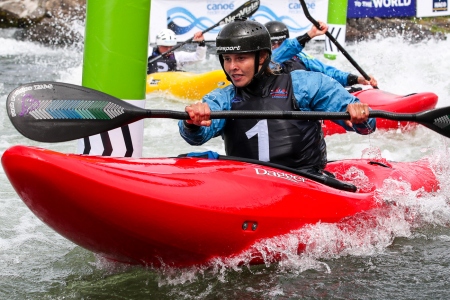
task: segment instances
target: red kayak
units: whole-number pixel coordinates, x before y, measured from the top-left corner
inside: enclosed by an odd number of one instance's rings
[[[438,101],[438,97],[436,94],[429,92],[415,93],[403,96],[394,94],[377,89],[368,89],[353,92],[351,93],[362,102],[367,103],[372,110],[380,110],[398,113],[417,113],[435,108]],[[407,129],[416,127],[418,123],[403,121],[396,121],[384,119],[377,119],[377,130]],[[347,132],[340,126],[329,120],[324,120],[322,127],[324,135],[330,135],[338,133],[345,133]]]
[[[338,222],[344,218],[385,205],[375,199],[375,190],[381,187],[387,178],[409,182],[413,191],[422,188],[427,192],[436,191],[440,185],[425,160],[409,163],[400,162],[374,161],[362,159],[330,162],[327,169],[335,175],[337,179],[330,177],[325,180],[318,180],[266,164],[226,159],[182,158],[115,158],[65,154],[38,148],[23,146],[14,146],[3,153],[2,164],[6,174],[21,199],[43,222],[68,239],[89,250],[115,261],[159,267],[163,264],[176,267],[183,267],[208,263],[211,259],[232,257],[250,249],[256,242],[285,234],[309,224]],[[339,179],[350,177],[356,170],[363,171],[365,180],[339,184]],[[256,254],[250,263],[261,263],[264,259]],[[356,192],[351,192],[349,187],[357,187]]]

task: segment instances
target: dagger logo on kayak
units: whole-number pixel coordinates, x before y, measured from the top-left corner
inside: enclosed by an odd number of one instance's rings
[[[106,101],[78,100],[40,100],[34,99],[32,95],[28,94],[25,94],[20,102],[21,104],[21,108],[19,116],[23,117],[29,115],[33,116],[36,119],[79,119],[110,120],[124,114],[124,109],[119,105]]]
[[[302,183],[306,181],[305,180],[303,177],[297,175],[287,174],[286,173],[273,171],[260,168],[255,168],[256,174],[259,175],[263,175],[275,177],[288,180],[294,182],[298,183]]]

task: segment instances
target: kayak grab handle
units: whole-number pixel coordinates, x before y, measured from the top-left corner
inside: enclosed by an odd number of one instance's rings
[[[372,165],[377,165],[388,168],[392,168],[392,167],[388,165],[381,162],[375,161],[369,161],[369,164]]]

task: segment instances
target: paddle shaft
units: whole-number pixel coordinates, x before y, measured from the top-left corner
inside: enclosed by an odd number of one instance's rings
[[[210,115],[210,119],[283,119],[306,120],[350,120],[350,114],[346,112],[322,112],[300,111],[248,111],[243,110],[239,111],[212,111]],[[144,118],[164,118],[182,120],[186,120],[190,119],[189,114],[185,112],[166,110],[154,110],[146,109],[146,114],[141,116]],[[373,110],[368,113],[371,118],[380,118],[401,121],[408,121],[417,122],[417,114],[402,114],[376,110]]]
[[[215,28],[221,25],[227,24],[233,21],[237,17],[248,17],[252,15],[259,8],[260,2],[259,0],[251,0],[246,2],[238,8],[221,20],[212,26],[202,31],[202,34],[206,33]],[[194,37],[193,37],[173,47],[169,50],[151,59],[148,63],[152,63],[161,57],[179,48],[184,45],[193,41]]]
[[[181,47],[187,43],[191,43],[189,42],[193,41],[193,37],[189,39],[172,47],[171,49],[159,55],[148,61],[148,63],[151,63],[157,60],[163,56]],[[205,33],[206,31],[206,30],[202,32]],[[213,29],[212,27],[211,29]]]
[[[351,63],[360,73],[366,80],[370,81],[370,76],[367,75],[364,71],[350,55],[340,44],[333,36],[328,30],[325,34],[336,46],[341,52]],[[308,10],[306,5],[305,0],[299,0],[302,7],[305,15],[310,22],[319,29],[321,29],[319,22],[314,19],[310,14]]]

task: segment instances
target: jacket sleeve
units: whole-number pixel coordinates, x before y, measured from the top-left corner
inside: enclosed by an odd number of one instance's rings
[[[299,58],[305,65],[307,70],[312,71],[319,72],[324,74],[333,78],[337,81],[343,86],[348,86],[348,77],[350,73],[341,71],[332,66],[327,65],[323,63],[319,60],[303,52],[296,54]]]
[[[179,131],[181,136],[185,141],[191,145],[201,145],[205,143],[211,139],[221,134],[226,122],[226,119],[213,119],[210,127],[202,126],[193,128],[189,128],[184,125],[184,121],[178,121]],[[222,89],[220,88],[214,90],[203,97],[202,102],[207,103],[209,106],[211,111],[231,110],[231,100],[234,96],[234,86],[230,85]]]
[[[278,64],[280,64],[290,59],[297,54],[303,50],[303,46],[299,43],[297,39],[293,38],[289,39],[287,39],[277,48],[272,51],[272,62]]]
[[[179,69],[186,65],[188,65],[196,63],[205,59],[206,57],[207,46],[197,46],[196,51],[197,52],[176,51],[174,53],[175,58],[177,62],[177,68]]]
[[[360,102],[358,98],[349,93],[335,80],[323,74],[315,72],[309,72],[301,70],[292,71],[291,73],[294,95],[300,110],[305,111],[339,112],[346,112],[347,106],[348,104]],[[343,120],[332,120],[336,123],[344,128],[348,131],[354,131],[360,134],[369,134],[375,131],[376,127],[376,118],[369,118],[367,122],[357,124],[353,124],[353,127],[348,127]]]

